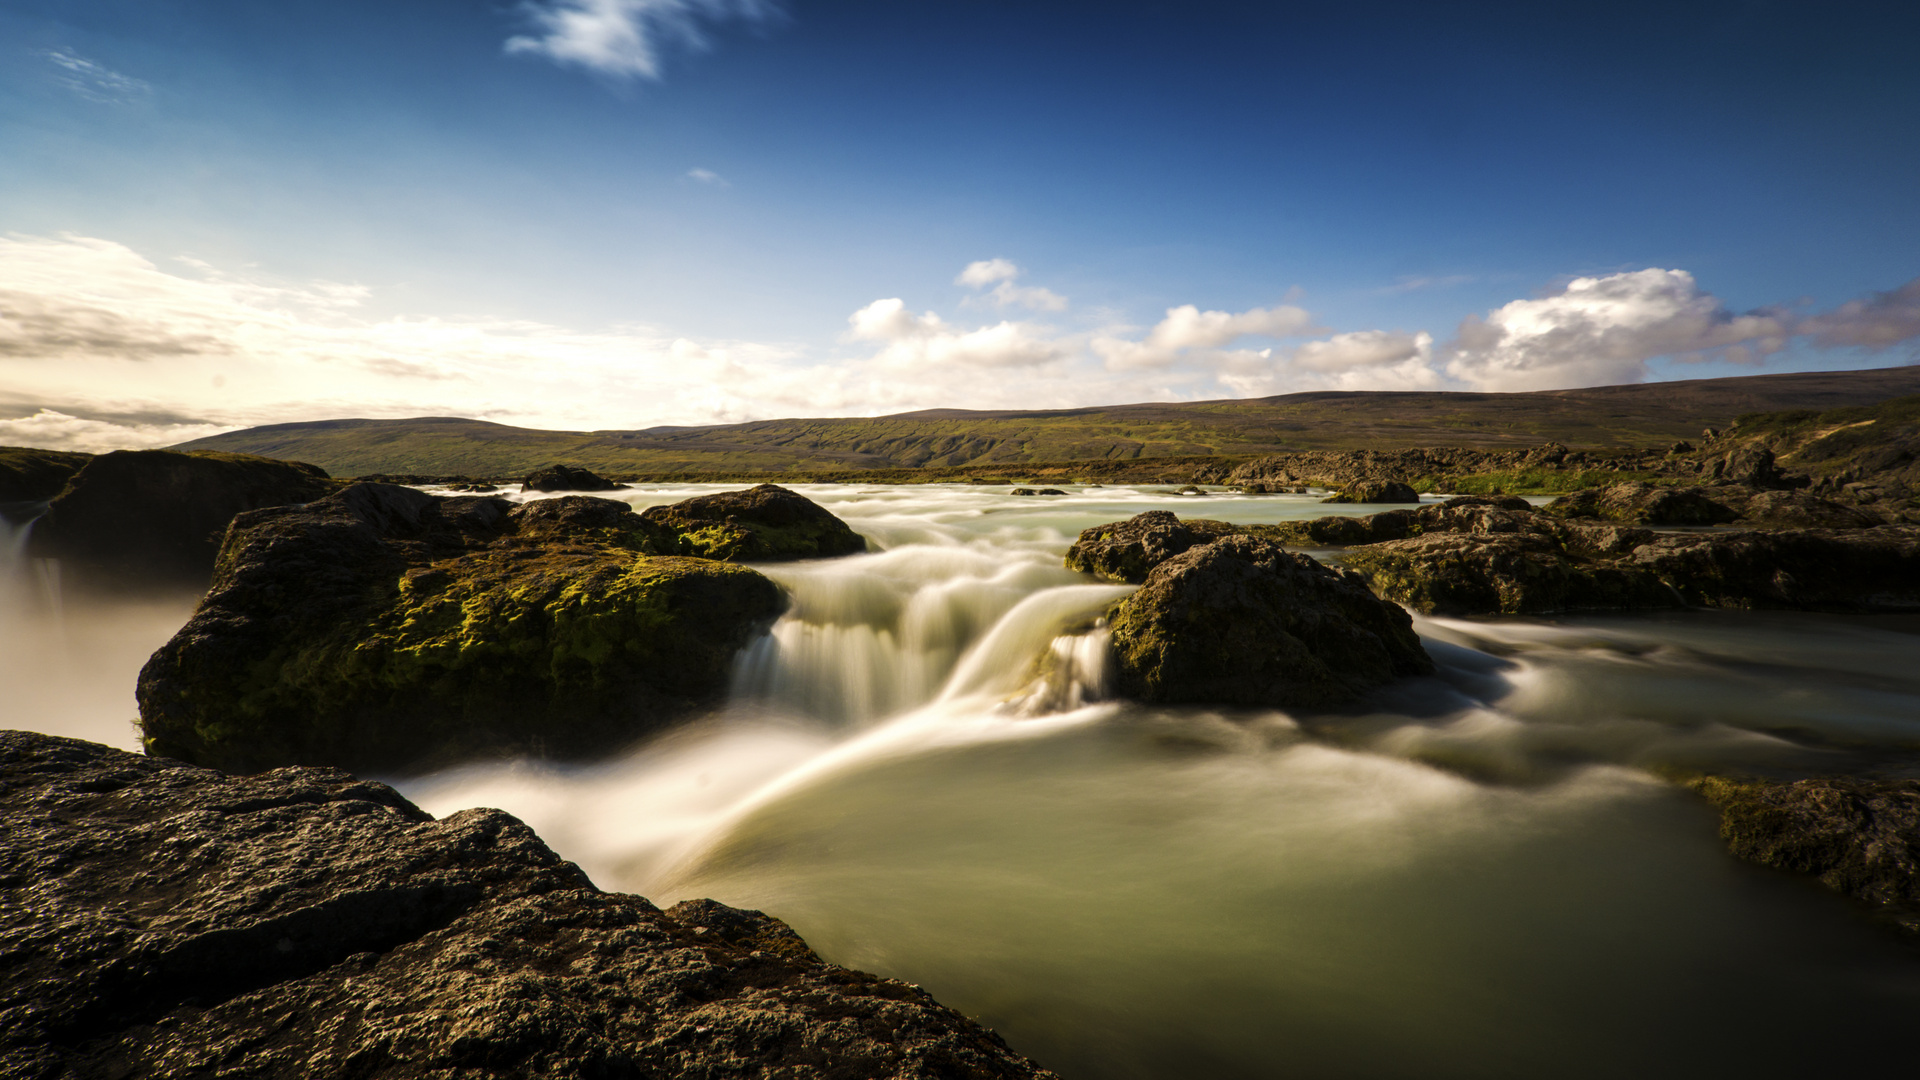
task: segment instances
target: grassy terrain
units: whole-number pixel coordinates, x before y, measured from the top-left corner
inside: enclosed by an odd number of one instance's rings
[[[1574,447],[1664,445],[1728,423],[1743,413],[1794,407],[1863,405],[1920,390],[1920,367],[1854,372],[1819,372],[1514,394],[1458,393],[1310,393],[1255,400],[1145,404],[1068,410],[1013,412],[936,410],[872,418],[774,420],[706,427],[587,432],[541,431],[457,418],[334,420],[260,427],[184,443],[179,449],[221,450],[313,462],[340,476],[390,473],[511,477],[561,461],[602,472],[652,476],[785,476],[795,479],[899,469],[1001,469],[1015,479],[1039,479],[1039,463],[1073,462],[1083,471],[1096,463],[1191,457],[1241,458],[1287,451],[1452,446],[1498,449],[1558,441]]]
[[[50,498],[64,487],[68,478],[88,461],[93,455],[19,447],[0,447],[0,502],[31,501]]]

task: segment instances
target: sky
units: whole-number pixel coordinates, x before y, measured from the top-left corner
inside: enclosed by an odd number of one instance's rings
[[[1262,396],[1312,390],[1516,390],[1920,363],[1920,4],[1766,2],[1556,4],[1090,3],[1023,0],[0,0],[0,444],[91,450],[156,446],[257,424],[345,417],[466,416],[531,427],[598,430],[946,408],[1041,408]]]

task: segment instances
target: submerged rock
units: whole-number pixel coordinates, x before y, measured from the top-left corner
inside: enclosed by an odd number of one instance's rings
[[[1321,501],[1325,503],[1370,504],[1419,503],[1418,491],[1404,482],[1388,480],[1364,480],[1349,485],[1339,492]]]
[[[511,753],[574,758],[608,753],[686,716],[724,691],[735,651],[786,606],[778,586],[748,568],[678,555],[682,538],[620,502],[574,495],[517,506],[503,498],[438,498],[395,485],[359,484],[312,504],[244,513],[230,528],[213,585],[193,617],[143,668],[136,693],[148,752],[240,772],[293,764],[319,764],[380,771],[421,769],[455,760]]]
[[[1168,510],[1147,511],[1125,521],[1109,523],[1084,530],[1066,554],[1065,563],[1069,569],[1092,573],[1110,580],[1135,584],[1143,582],[1155,567],[1195,546],[1242,532],[1242,527],[1205,519],[1182,520]]]
[[[833,514],[801,495],[770,483],[751,488],[700,496],[670,505],[648,508],[641,517],[680,533],[684,552],[708,558],[758,562],[834,557],[865,552],[865,540]]]
[[[50,735],[0,732],[0,906],[0,1073],[9,1076],[350,1076],[381,1080],[435,1076],[1042,1078],[1052,1075],[917,987],[824,963],[778,919],[701,899],[663,911],[639,896],[601,892],[517,820],[497,810],[469,809],[436,821],[390,788],[329,769],[287,769],[241,778]]]
[[[1885,919],[1909,934],[1920,935],[1920,781],[1847,778],[1783,781],[1706,777],[1691,784],[1722,812],[1721,835],[1734,855],[1757,863],[1814,877],[1833,890],[1870,904]]]
[[[1403,609],[1374,597],[1358,575],[1326,566],[1257,537],[1233,535],[1195,546],[1156,565],[1140,589],[1115,606],[1109,616],[1117,689],[1123,697],[1158,703],[1209,703],[1286,708],[1319,708],[1346,704],[1371,689],[1403,676],[1432,673],[1433,667]]]
[[[623,485],[600,476],[586,469],[556,463],[537,470],[526,478],[521,488],[522,492],[596,492],[622,489]]]
[[[34,556],[61,559],[64,580],[83,589],[124,591],[154,588],[204,588],[214,569],[222,532],[237,514],[266,507],[303,503],[324,497],[337,487],[318,466],[231,454],[148,450],[112,452],[93,457],[73,475],[36,525],[31,540]]]

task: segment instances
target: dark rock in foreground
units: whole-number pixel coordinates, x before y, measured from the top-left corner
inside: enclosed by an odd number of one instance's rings
[[[522,485],[521,492],[598,492],[620,489],[624,486],[600,476],[586,469],[559,464],[554,464],[538,470],[528,476]]]
[[[1252,536],[1229,536],[1190,548],[1156,565],[1141,588],[1112,609],[1110,627],[1118,692],[1129,699],[1160,703],[1210,703],[1287,708],[1316,708],[1344,705],[1371,689],[1402,677],[1434,671],[1405,611],[1374,596],[1360,577]]]
[[[1354,483],[1336,494],[1322,500],[1322,503],[1369,504],[1419,503],[1419,496],[1416,490],[1404,482],[1388,480],[1371,480]]]
[[[801,495],[770,483],[751,488],[696,497],[666,506],[650,507],[641,514],[648,521],[681,534],[683,552],[708,558],[747,562],[759,562],[832,557],[865,552],[865,540],[830,512]]]
[[[1761,864],[1814,877],[1830,888],[1869,904],[1884,918],[1908,934],[1920,935],[1920,781],[1849,778],[1799,780],[1794,782],[1705,777],[1692,785],[1722,811],[1721,835],[1736,856]]]
[[[438,499],[408,488],[361,483],[313,504],[244,513],[229,530],[215,582],[192,619],[143,668],[136,693],[149,752],[240,772],[293,764],[333,765],[364,771],[414,770],[467,758],[526,753],[568,758],[610,753],[687,715],[724,691],[734,653],[786,606],[778,586],[746,567],[668,554],[682,549],[678,536],[613,500],[567,496],[518,506],[501,498]]]
[[[1626,483],[1576,492],[1557,498],[1545,512],[1571,519],[1596,519],[1621,523],[1660,526],[1708,526],[1738,522],[1755,528],[1871,528],[1884,523],[1882,516],[1798,490],[1767,489],[1729,484],[1709,487],[1663,486],[1641,483]]]
[[[61,559],[66,580],[83,589],[122,591],[158,587],[203,588],[213,571],[222,533],[236,514],[261,508],[306,502],[324,497],[337,487],[318,466],[237,455],[150,450],[113,452],[94,457],[75,473],[35,527],[30,539],[34,556]]]
[[[496,810],[466,810],[436,821],[387,787],[329,769],[288,769],[241,778],[53,736],[5,731],[0,747],[0,1075],[11,1077],[249,1076],[394,1078],[443,1077],[1043,1078],[1051,1075],[916,987],[823,963],[787,927],[766,915],[696,900],[663,912],[641,897],[601,892],[517,820]]]

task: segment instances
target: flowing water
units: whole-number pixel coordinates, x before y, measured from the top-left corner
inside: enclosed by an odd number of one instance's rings
[[[602,885],[667,903],[702,895],[781,916],[830,960],[916,982],[1069,1078],[1797,1075],[1874,1064],[1899,1051],[1920,996],[1920,966],[1838,896],[1726,855],[1710,808],[1658,776],[1674,769],[1880,769],[1920,745],[1920,627],[1912,619],[1702,612],[1573,620],[1418,620],[1440,675],[1405,682],[1340,716],[1135,706],[1104,699],[1104,609],[1127,591],[1062,570],[1060,556],[1077,530],[1154,507],[1248,523],[1316,516],[1329,510],[1307,496],[1189,498],[1142,488],[1075,489],[1067,498],[1010,497],[1004,488],[800,486],[873,541],[867,556],[764,567],[794,598],[789,614],[739,656],[730,703],[710,717],[597,766],[493,763],[398,783],[433,813],[486,804],[515,812]],[[131,712],[128,652],[185,611],[151,606],[144,613],[65,613],[63,638],[0,672],[50,686],[11,724],[85,735],[99,710],[73,681],[84,668]],[[715,488],[660,485],[621,493],[643,507]],[[10,650],[50,618],[44,610],[6,638]],[[79,694],[70,715],[48,707],[54,691]]]

